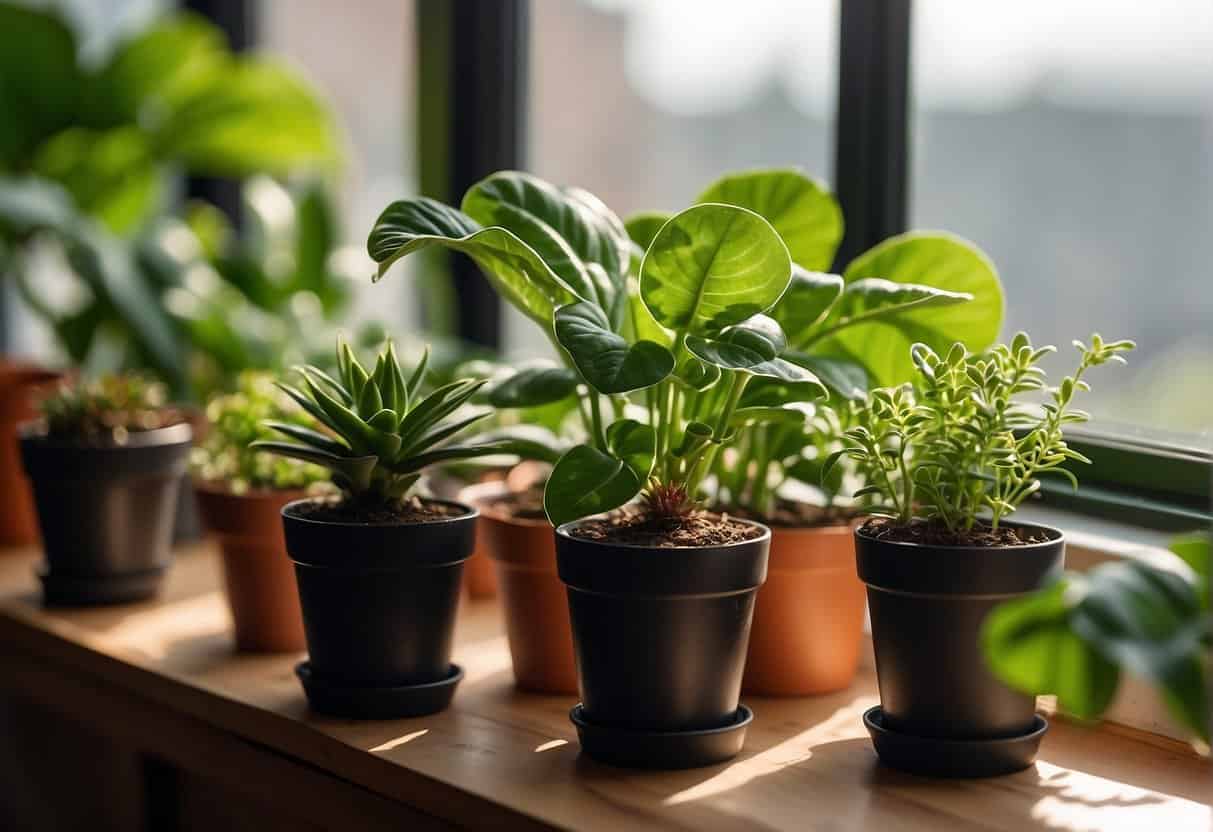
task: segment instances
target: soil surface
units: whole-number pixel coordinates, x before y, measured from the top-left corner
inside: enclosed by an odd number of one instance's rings
[[[1001,525],[996,531],[987,525],[979,524],[969,531],[950,531],[941,525],[922,522],[916,522],[909,525],[902,525],[883,518],[868,520],[861,528],[864,533],[879,540],[912,543],[934,546],[963,546],[988,548],[1020,546],[1048,542],[1052,539],[1042,530],[1023,530]]]
[[[701,512],[679,518],[654,518],[644,514],[618,514],[605,518],[588,520],[571,530],[573,537],[607,543],[658,548],[717,546],[742,542],[759,537],[763,532],[752,525],[724,515]]]
[[[395,525],[420,523],[462,516],[466,513],[455,506],[412,497],[404,502],[393,504],[362,505],[345,498],[318,500],[299,507],[296,511],[298,517],[322,522],[351,523],[369,525]]]
[[[727,514],[760,522],[772,527],[792,527],[805,528],[828,527],[849,524],[859,516],[854,510],[846,507],[824,507],[802,502],[787,500],[778,500],[773,513],[767,517],[744,508],[730,507],[726,509]]]
[[[541,520],[546,519],[543,502],[544,484],[540,482],[532,485],[525,490],[516,492],[511,492],[487,502],[486,507],[495,513],[514,518]]]

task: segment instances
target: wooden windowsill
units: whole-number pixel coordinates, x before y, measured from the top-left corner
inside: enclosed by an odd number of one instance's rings
[[[467,672],[452,707],[444,713],[408,720],[361,722],[322,718],[309,713],[292,669],[299,656],[233,654],[217,559],[209,544],[183,548],[160,601],[122,607],[70,611],[41,609],[34,572],[35,551],[0,552],[0,690],[36,697],[99,719],[119,691],[154,713],[171,712],[202,728],[289,760],[296,787],[270,791],[268,799],[302,800],[319,791],[317,772],[374,800],[408,807],[437,826],[449,824],[478,828],[661,829],[1111,829],[1209,830],[1213,819],[1213,768],[1180,743],[1117,729],[1088,730],[1055,720],[1034,770],[986,781],[932,781],[898,773],[879,766],[860,722],[860,712],[877,701],[872,673],[865,668],[850,690],[814,699],[747,699],[756,714],[743,754],[728,764],[692,771],[645,773],[610,768],[582,758],[567,714],[572,698],[523,695],[514,690],[498,606],[491,602],[465,602],[459,621],[455,659]],[[184,746],[168,729],[146,727],[144,741],[169,748],[181,759],[219,751]],[[115,703],[112,718],[138,727],[138,709],[122,711]],[[234,761],[208,760],[215,771],[241,765]]]

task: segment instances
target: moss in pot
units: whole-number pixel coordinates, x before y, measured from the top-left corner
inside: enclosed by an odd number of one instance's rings
[[[1026,596],[1059,576],[1064,562],[1064,538],[1058,529],[1006,521],[1009,514],[1040,487],[1040,476],[1052,473],[1074,478],[1063,465],[1086,460],[1063,440],[1064,426],[1086,420],[1086,414],[1073,408],[1074,395],[1086,389],[1086,371],[1107,362],[1121,362],[1132,342],[1106,342],[1094,335],[1089,345],[1075,341],[1081,356],[1077,371],[1054,388],[1047,388],[1039,362],[1052,348],[1035,349],[1021,332],[1009,343],[973,356],[958,343],[942,357],[920,343],[910,351],[919,373],[917,387],[873,391],[862,424],[846,432],[849,445],[831,458],[851,457],[875,471],[864,492],[877,499],[876,516],[855,531],[859,577],[867,584],[882,705],[865,713],[865,722],[883,762],[918,773],[943,776],[990,776],[1030,766],[1048,724],[1035,713],[1035,694],[1009,688],[991,672],[980,650],[980,633],[987,616],[1002,602]],[[1044,392],[1043,405],[1023,403],[1023,397]]]
[[[182,411],[165,403],[164,386],[130,375],[104,377],[95,381],[65,384],[40,403],[41,418],[20,430],[21,459],[32,485],[46,561],[40,571],[46,604],[84,605],[120,603],[153,597],[171,560],[171,543],[178,491],[187,466],[192,431]]]
[[[234,391],[213,396],[205,408],[209,428],[204,439],[191,451],[191,468],[195,493],[204,522],[221,546],[226,594],[233,620],[237,649],[256,651],[299,651],[305,648],[304,631],[293,570],[287,557],[280,513],[284,505],[309,495],[332,491],[329,470],[315,463],[274,455],[250,445],[276,437],[275,424],[313,429],[320,425],[275,385],[269,373],[248,371],[239,374]]]
[[[251,446],[329,468],[340,497],[316,497],[291,502],[282,509],[287,552],[294,563],[310,659],[296,668],[312,707],[319,712],[351,717],[392,718],[433,712],[447,706],[463,673],[450,660],[463,565],[473,549],[477,510],[459,503],[423,498],[414,493],[423,471],[431,465],[503,452],[493,443],[453,444],[452,438],[488,414],[461,412],[482,382],[459,379],[420,396],[426,357],[406,380],[390,342],[380,353],[372,372],[364,369],[346,343],[338,344],[336,379],[316,367],[300,367],[301,387],[282,384],[281,388],[324,427],[324,431],[274,421],[272,428],[292,441],[257,441]]]

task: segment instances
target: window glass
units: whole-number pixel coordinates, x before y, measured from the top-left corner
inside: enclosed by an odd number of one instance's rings
[[[827,180],[832,163],[832,117],[837,86],[837,0],[790,3],[779,0],[748,0],[744,3],[693,0],[534,0],[531,6],[531,97],[529,167],[538,175],[555,182],[588,188],[624,217],[639,210],[685,208],[712,179],[729,170],[766,166],[796,166]],[[530,322],[512,313],[506,324],[507,349],[533,352],[547,340]]]
[[[1213,415],[1213,331],[1210,326],[1213,297],[1213,7],[1207,0],[1068,0],[1024,0],[1011,4],[964,3],[954,0],[922,0],[914,5],[912,161],[912,225],[951,229],[979,243],[997,263],[1008,295],[1004,336],[1023,328],[1039,343],[1057,343],[1062,357],[1052,367],[1072,366],[1070,341],[1097,330],[1107,337],[1132,338],[1140,344],[1128,367],[1098,371],[1087,403],[1096,429],[1134,432],[1179,431],[1185,440],[1208,446]]]

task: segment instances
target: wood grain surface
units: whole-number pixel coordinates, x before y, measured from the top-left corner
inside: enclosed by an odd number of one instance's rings
[[[0,551],[0,688],[57,702],[86,720],[120,726],[140,722],[140,711],[128,702],[146,702],[147,732],[175,750],[175,756],[239,780],[247,765],[250,777],[275,778],[271,800],[299,800],[326,794],[325,807],[367,800],[357,813],[364,823],[383,815],[386,806],[400,803],[416,811],[419,829],[435,824],[494,829],[863,830],[1024,829],[1202,831],[1213,829],[1213,767],[1180,744],[1114,730],[1082,728],[1056,720],[1033,770],[985,781],[932,781],[880,767],[860,721],[862,711],[876,702],[875,681],[867,672],[841,694],[801,699],[748,699],[756,715],[743,754],[728,764],[683,772],[643,773],[611,768],[582,757],[567,713],[575,700],[515,692],[499,609],[492,601],[463,602],[455,658],[467,674],[448,712],[409,720],[363,722],[326,718],[310,713],[291,669],[300,656],[234,654],[216,554],[208,543],[181,549],[161,600],[133,605],[87,610],[47,610],[40,606],[33,549]],[[257,761],[239,754],[247,746],[268,749],[287,761],[281,771],[256,773]],[[317,822],[334,826],[343,815],[330,808]]]

